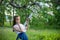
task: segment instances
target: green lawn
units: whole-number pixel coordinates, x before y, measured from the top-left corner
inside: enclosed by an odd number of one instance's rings
[[[50,30],[47,29],[43,30],[39,30],[29,29],[26,34],[28,35],[29,40],[60,40],[60,30],[52,30],[48,29]],[[16,34],[15,32],[12,32],[12,28],[1,28],[0,26],[0,40],[15,40],[17,35]]]

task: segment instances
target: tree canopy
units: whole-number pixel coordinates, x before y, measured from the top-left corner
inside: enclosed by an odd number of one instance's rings
[[[60,13],[59,15],[60,11],[60,0],[0,0],[0,25],[2,26],[6,20],[6,15],[10,16],[9,17],[10,22],[11,21],[14,15],[18,15],[21,16],[21,22],[24,23],[27,17],[32,13],[34,14],[33,15],[30,21],[30,25],[33,29],[33,27],[37,28],[35,27],[42,28],[58,28],[59,30],[60,26],[59,28],[60,24]],[[33,12],[33,11],[34,11],[35,12]]]

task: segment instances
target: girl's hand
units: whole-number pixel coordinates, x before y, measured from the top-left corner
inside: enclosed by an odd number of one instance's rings
[[[29,23],[29,18],[28,19],[27,17],[26,22]]]
[[[29,22],[29,18],[27,18],[26,21],[27,25],[26,23],[26,29],[28,29]]]

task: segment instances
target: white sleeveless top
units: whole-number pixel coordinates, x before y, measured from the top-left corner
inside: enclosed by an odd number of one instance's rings
[[[20,26],[18,26],[18,24],[16,24],[13,26],[14,28],[19,29],[21,28],[23,32],[26,32],[26,27],[23,24],[19,24]],[[14,30],[17,34],[22,33],[15,30]],[[19,28],[19,27],[21,27]]]

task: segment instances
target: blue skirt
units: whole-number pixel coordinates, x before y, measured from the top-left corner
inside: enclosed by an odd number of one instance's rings
[[[28,40],[28,38],[25,32],[21,32],[23,33],[19,33],[16,39],[17,40],[20,38],[22,40]]]

